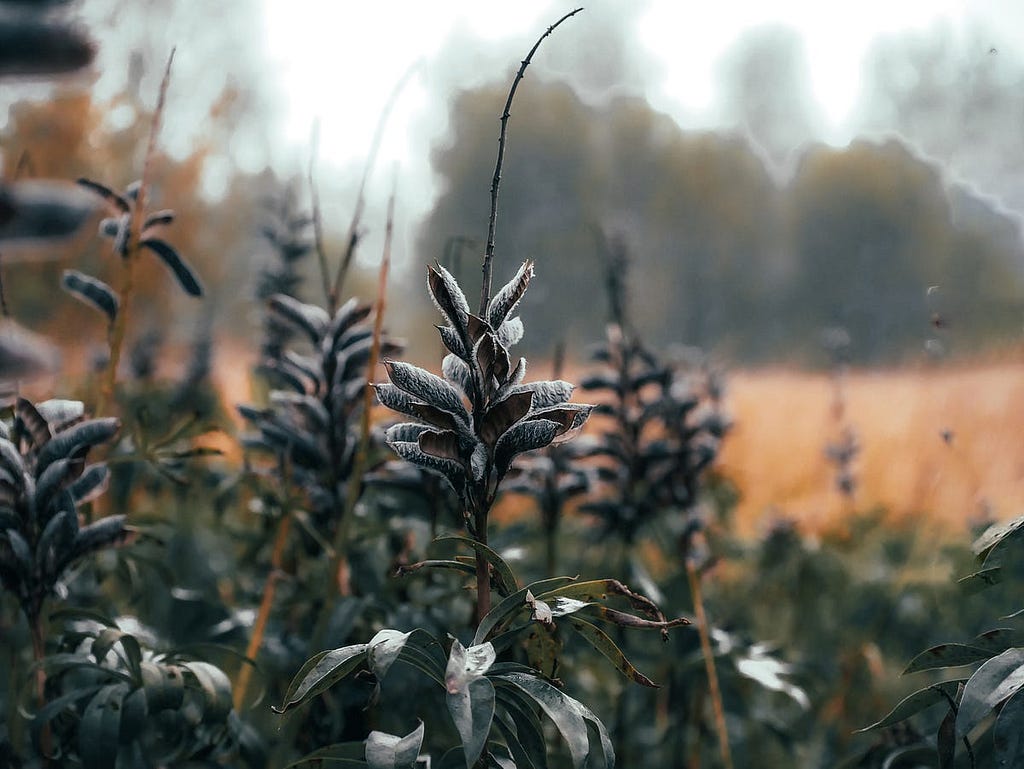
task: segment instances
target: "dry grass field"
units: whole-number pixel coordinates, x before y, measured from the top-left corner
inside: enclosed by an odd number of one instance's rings
[[[1024,361],[850,372],[844,382],[846,422],[855,430],[861,449],[852,466],[858,483],[852,503],[836,491],[836,467],[826,458],[825,447],[840,436],[834,413],[835,383],[830,375],[781,370],[732,371],[727,374],[726,410],[735,424],[725,443],[717,468],[737,485],[741,497],[735,520],[741,534],[757,535],[779,516],[797,520],[808,532],[842,527],[844,515],[883,506],[895,521],[941,527],[959,537],[968,524],[989,516],[1003,520],[1024,513]],[[232,365],[218,365],[216,375],[227,403],[250,402],[250,365],[239,365],[240,355],[231,355]]]
[[[844,385],[846,420],[855,430],[861,450],[853,466],[858,483],[852,504],[836,491],[834,465],[826,458],[825,447],[840,436],[834,412],[835,384],[829,376],[779,371],[733,372],[729,377],[728,408],[736,425],[725,444],[718,467],[736,483],[742,496],[736,519],[742,532],[757,533],[772,519],[784,514],[812,530],[840,526],[845,512],[882,506],[897,520],[962,529],[970,522],[989,516],[1004,520],[1024,512],[1024,362],[951,367],[849,373]]]

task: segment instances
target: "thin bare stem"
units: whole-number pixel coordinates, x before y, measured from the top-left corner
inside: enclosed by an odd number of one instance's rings
[[[350,526],[361,491],[361,484],[369,459],[371,420],[374,392],[368,383],[365,389],[361,422],[360,439],[348,483],[345,503],[333,544],[334,551],[328,571],[328,580],[325,589],[324,602],[313,634],[312,651],[319,651],[322,646],[335,601],[343,592],[342,575],[347,566],[347,550]],[[394,216],[395,194],[394,189],[389,199],[382,259],[379,273],[372,343],[367,368],[367,383],[374,380],[380,355],[386,300],[387,283],[390,266]]]
[[[695,565],[690,558],[686,558],[686,567],[690,590],[694,605],[695,617],[707,674],[714,713],[716,730],[718,735],[723,764],[726,769],[732,769],[732,762],[723,704],[710,638],[709,628],[704,608],[700,578]]]
[[[310,156],[308,171],[308,183],[310,190],[312,214],[312,222],[314,233],[314,245],[318,260],[321,276],[321,280],[329,313],[332,317],[336,311],[335,300],[331,287],[331,281],[324,244],[321,211],[318,189],[315,182],[314,173],[319,144],[320,123],[318,118],[314,123],[312,130]]]
[[[496,221],[498,192],[506,142],[507,126],[515,93],[533,56],[543,41],[547,37],[562,23],[583,10],[582,6],[566,14],[546,30],[535,43],[523,61],[513,81],[500,119],[501,125],[496,163],[491,188],[491,203],[486,247],[482,270],[483,274],[479,315],[484,318],[490,300],[492,265],[494,250],[494,237]]]
[[[292,523],[292,512],[288,508],[280,520],[275,537],[271,558],[271,570],[266,579],[260,607],[250,640],[245,655],[251,660],[256,660],[260,649],[274,601],[276,586],[283,574],[282,567],[283,556]],[[240,712],[244,704],[253,669],[251,664],[243,663],[240,669],[237,683],[234,688],[234,709]]]
[[[164,112],[167,92],[175,50],[170,53],[160,87],[143,163],[142,173],[131,217],[128,249],[123,260],[119,289],[120,299],[119,310],[109,329],[110,358],[101,387],[96,408],[96,414],[104,414],[106,403],[114,397],[117,371],[125,339],[130,300],[134,287],[134,268],[140,254],[141,234],[145,220],[147,197],[153,159]]]
[[[379,116],[359,187],[356,203],[346,239],[346,249],[336,274],[329,302],[331,313],[335,310],[360,237],[359,227],[365,207],[365,190],[368,178],[374,166],[389,116],[403,88],[422,63],[418,61],[409,67],[394,87]]]

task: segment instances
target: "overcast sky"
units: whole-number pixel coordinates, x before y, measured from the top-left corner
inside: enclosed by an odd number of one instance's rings
[[[683,3],[672,0],[633,2],[596,0],[547,39],[534,60],[523,88],[528,88],[530,77],[563,78],[593,102],[624,93],[640,95],[688,129],[745,130],[734,94],[724,93],[722,85],[748,38],[765,29],[792,32],[798,41],[801,76],[811,101],[805,107],[811,115],[804,138],[842,146],[865,130],[862,107],[873,99],[864,82],[864,62],[876,45],[935,39],[970,54],[973,47],[1007,60],[1019,60],[1024,49],[1024,4],[1011,0],[865,0],[855,5],[799,1]],[[461,0],[434,2],[327,3],[316,0],[265,0],[266,49],[282,109],[280,129],[283,140],[276,162],[300,165],[309,154],[311,127],[319,119],[321,172],[354,175],[365,157],[381,109],[393,87],[410,66],[418,66],[391,114],[372,191],[380,210],[397,168],[399,192],[407,228],[427,209],[436,191],[430,169],[430,148],[445,136],[448,106],[455,92],[495,79],[510,80],[515,66],[546,26],[576,5],[548,0],[522,0],[516,3],[483,3]],[[995,195],[1005,192],[972,157],[967,176],[983,192]],[[530,117],[514,113],[509,140],[515,142],[516,122]],[[869,126],[876,132],[886,130],[884,115]],[[399,251],[410,244],[399,222]],[[339,200],[339,215],[350,203]],[[991,38],[975,39],[979,29]],[[963,166],[951,171],[963,177]]]

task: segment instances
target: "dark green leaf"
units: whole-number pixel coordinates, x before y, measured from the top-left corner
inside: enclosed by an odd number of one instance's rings
[[[365,749],[365,757],[370,769],[414,769],[424,735],[424,725],[422,720],[418,727],[408,735],[401,737],[378,731],[372,731],[367,738]]]
[[[1012,648],[985,662],[966,683],[957,716],[956,731],[958,738],[965,737],[1000,703],[1018,690],[1024,683],[1024,648]]]
[[[178,709],[184,700],[185,684],[184,668],[177,665],[161,664],[147,660],[140,663],[140,671],[143,689],[146,695],[148,709],[152,714],[167,709]]]
[[[857,731],[862,732],[887,727],[905,720],[923,710],[940,702],[947,703],[956,696],[958,687],[965,679],[958,679],[939,683],[923,688],[905,698],[887,715],[879,721]]]
[[[550,444],[559,432],[559,424],[543,419],[537,419],[516,424],[503,434],[497,443],[494,454],[494,461],[499,477],[503,477],[507,472],[514,457],[521,453],[545,447]]]
[[[497,329],[515,309],[521,300],[534,273],[532,260],[525,260],[512,279],[496,293],[489,303],[487,310],[487,320],[492,328]]]
[[[998,584],[1002,581],[1002,567],[995,566],[990,568],[986,568],[959,579],[957,583],[961,588],[965,594],[970,595],[977,593],[993,585]]]
[[[465,424],[469,424],[469,417],[459,394],[447,381],[423,369],[410,364],[397,361],[384,361],[392,383],[406,393],[419,400],[453,415]]]
[[[119,431],[120,423],[116,418],[101,418],[79,423],[57,434],[42,448],[37,456],[37,472],[42,472],[50,463],[59,459],[68,457],[79,451],[110,440]]]
[[[308,701],[331,686],[354,670],[364,661],[368,644],[355,644],[332,650],[319,653],[306,662],[290,683],[282,705],[273,709],[278,713],[283,713]]]
[[[511,673],[499,677],[518,687],[532,698],[555,725],[568,746],[575,769],[586,767],[613,769],[615,760],[613,747],[604,726],[589,709],[542,679],[527,674]],[[601,753],[591,749],[588,731],[588,722],[597,731]]]
[[[141,246],[148,248],[159,257],[172,272],[185,292],[190,295],[197,297],[202,296],[203,291],[197,276],[192,269],[180,256],[174,248],[161,239],[150,238],[141,241]]]
[[[116,762],[123,700],[129,692],[129,686],[123,683],[118,683],[103,688],[93,697],[84,711],[79,729],[79,753],[84,769],[114,769]]]
[[[1018,691],[1005,702],[995,723],[993,735],[997,766],[1009,768],[1024,766],[1024,695]]]
[[[569,620],[575,630],[596,649],[609,659],[621,673],[638,684],[654,688],[659,686],[638,671],[607,634],[597,627],[578,617],[570,616]]]
[[[288,764],[284,769],[367,769],[368,765],[364,759],[365,751],[365,742],[355,742],[339,743],[323,747],[295,762]]]
[[[489,638],[493,632],[500,629],[518,614],[528,608],[527,595],[532,594],[536,595],[543,591],[548,591],[575,581],[573,577],[557,577],[533,583],[502,599],[483,619],[477,629],[474,639],[474,644],[480,644]]]
[[[113,324],[119,309],[119,300],[117,294],[107,284],[100,280],[75,270],[67,269],[62,273],[62,287],[78,299],[104,313],[107,317],[109,322]]]
[[[231,683],[226,674],[216,666],[202,661],[192,661],[184,663],[183,667],[192,674],[201,693],[203,704],[203,722],[207,724],[217,724],[225,721],[232,708],[232,692]]]
[[[85,178],[78,178],[77,184],[99,195],[109,204],[122,213],[129,213],[131,209],[130,205],[127,199],[110,188],[98,182]]]
[[[466,333],[468,317],[470,310],[466,298],[454,277],[443,267],[439,265],[428,265],[427,274],[429,294],[437,307],[451,325],[461,333]]]
[[[911,661],[903,672],[905,674],[928,670],[966,665],[992,657],[993,652],[970,645],[960,644],[943,644],[931,648],[919,654]]]
[[[450,535],[436,538],[435,542],[451,541],[458,542],[472,548],[475,552],[484,557],[494,570],[499,593],[503,596],[508,596],[517,589],[517,581],[511,569],[498,553],[486,545],[467,537]]]

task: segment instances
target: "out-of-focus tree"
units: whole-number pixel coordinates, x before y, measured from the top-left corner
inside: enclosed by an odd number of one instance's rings
[[[820,135],[821,120],[809,80],[811,68],[802,39],[795,30],[784,27],[762,27],[748,33],[734,45],[727,57],[721,71],[719,108],[727,125],[735,125],[752,140],[777,167],[783,168],[799,149]]]
[[[841,325],[858,341],[850,353],[854,362],[885,361],[919,353],[929,333],[928,287],[939,284],[969,322],[961,331],[971,340],[1006,338],[1019,295],[1024,295],[1024,257],[1015,221],[991,201],[949,183],[937,165],[918,156],[900,141],[856,142],[845,148],[805,147],[798,155],[792,178],[781,186],[746,137],[686,130],[639,98],[620,97],[589,106],[566,84],[534,83],[517,104],[517,110],[531,115],[510,131],[501,196],[499,274],[523,257],[535,258],[545,277],[530,297],[535,324],[526,344],[546,349],[552,329],[570,319],[570,338],[598,322],[602,250],[597,231],[619,232],[635,255],[638,293],[637,324],[659,343],[680,342],[715,349],[739,360],[816,359],[821,328]],[[451,107],[449,140],[435,149],[432,164],[443,182],[442,193],[422,226],[417,249],[422,259],[439,258],[453,242],[482,241],[493,151],[493,113],[500,108],[502,88],[486,86],[462,92]],[[553,304],[545,294],[561,285],[574,286]],[[967,309],[999,306],[996,314]]]

